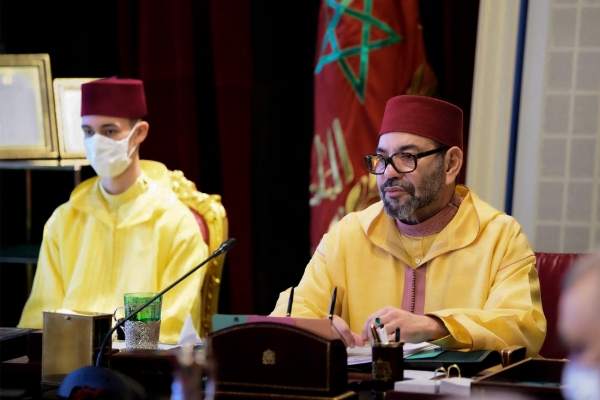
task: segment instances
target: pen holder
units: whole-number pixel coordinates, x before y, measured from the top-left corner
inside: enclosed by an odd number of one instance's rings
[[[403,349],[404,341],[392,342],[386,344],[377,342],[372,344],[372,390],[373,394],[379,393],[383,394],[385,391],[392,390],[396,381],[400,381],[404,379],[404,366]]]

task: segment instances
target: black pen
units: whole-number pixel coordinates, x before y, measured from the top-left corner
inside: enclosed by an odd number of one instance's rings
[[[290,317],[291,315],[293,301],[294,291],[294,287],[292,287],[290,293],[289,297],[287,310],[286,315],[286,317]]]
[[[398,327],[396,327],[395,332],[395,342],[399,342],[400,340],[400,328]]]
[[[336,299],[337,291],[337,287],[338,286],[334,287],[331,301],[329,313],[328,318],[331,319],[333,318],[333,314],[334,312]]]

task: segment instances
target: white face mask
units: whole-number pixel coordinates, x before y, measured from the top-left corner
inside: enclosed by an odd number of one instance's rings
[[[137,127],[136,124],[127,137],[121,140],[114,140],[100,134],[95,133],[91,136],[84,139],[84,143],[86,150],[86,155],[96,173],[101,177],[106,177],[113,178],[118,176],[124,172],[131,163],[131,155],[135,151],[136,145],[128,152],[129,140]]]
[[[574,400],[597,399],[600,392],[600,369],[595,366],[586,366],[579,363],[577,361],[571,360],[564,365],[562,375],[562,393],[564,398],[568,400]]]

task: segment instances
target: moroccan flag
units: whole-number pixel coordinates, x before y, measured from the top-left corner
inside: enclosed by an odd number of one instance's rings
[[[310,202],[311,210],[311,246],[313,250],[330,227],[348,213],[361,210],[379,200],[375,178],[366,171],[362,157],[375,151],[378,139],[378,133],[386,102],[391,97],[402,94],[435,95],[437,88],[437,81],[426,60],[417,0],[322,0],[319,18],[314,89],[314,134],[311,158]]]

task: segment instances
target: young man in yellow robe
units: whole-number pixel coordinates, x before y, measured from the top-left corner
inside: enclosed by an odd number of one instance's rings
[[[69,201],[56,209],[45,225],[42,245],[31,294],[25,306],[18,327],[43,328],[43,311],[62,309],[110,313],[123,304],[123,294],[133,292],[159,292],[204,260],[209,254],[198,225],[190,210],[173,193],[167,167],[157,162],[139,160],[139,148],[149,132],[149,123],[142,120],[146,113],[146,104],[142,80],[110,78],[93,81],[82,85],[82,126],[87,157],[98,176],[81,183],[72,193]],[[163,296],[160,342],[177,343],[184,322],[191,313],[195,327],[199,328],[199,297],[204,268],[192,274]]]
[[[295,317],[327,317],[334,286],[337,290],[332,329],[334,337],[342,338],[349,347],[360,346],[371,339],[370,326],[378,316],[389,335],[400,327],[401,339],[407,342],[432,341],[446,349],[474,350],[499,349],[514,345],[526,346],[528,356],[536,356],[545,339],[546,321],[543,314],[534,254],[518,223],[511,217],[491,207],[465,186],[455,184],[463,162],[462,142],[462,111],[452,104],[428,97],[403,95],[389,99],[383,118],[376,154],[365,156],[367,171],[376,175],[381,201],[360,212],[351,213],[338,222],[322,239],[294,293],[293,310]],[[289,290],[281,294],[272,315],[285,315]]]

